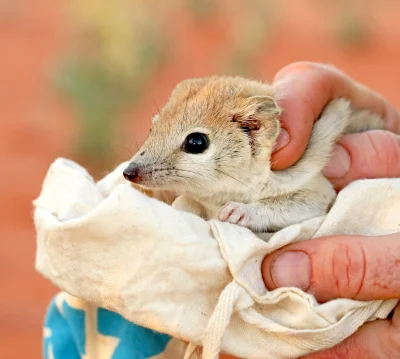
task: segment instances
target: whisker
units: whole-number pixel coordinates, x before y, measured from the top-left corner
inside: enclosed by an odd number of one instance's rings
[[[176,168],[172,169],[180,172],[192,174],[196,176],[198,178],[199,176],[209,178],[207,179],[212,179],[212,177],[210,176],[204,175],[206,174],[201,174],[197,172],[184,169]],[[200,185],[201,185],[201,183],[197,183]],[[193,179],[192,176],[191,178]]]
[[[134,153],[127,147],[122,145],[116,144],[115,146],[119,148],[123,149],[127,152],[129,153],[130,157],[133,157]]]
[[[242,182],[236,178],[224,172],[223,171],[216,168],[215,169],[216,171],[236,181],[244,186],[255,193],[257,193],[254,189],[250,187],[243,182]]]
[[[133,133],[133,138],[134,144],[136,148],[136,152],[140,151],[139,150],[139,147],[137,143],[135,135]]]
[[[151,96],[153,103],[155,106],[157,110],[157,113],[161,112],[160,111],[160,109],[155,100],[154,96],[152,94]]]
[[[197,172],[184,169],[176,168],[176,170],[183,172],[194,174],[194,175],[199,176],[205,177],[210,180],[214,180],[214,178],[210,175],[209,175],[202,173],[201,174]],[[215,170],[228,177],[229,177],[234,180],[248,188],[250,190],[254,192],[256,192],[252,188],[246,185],[246,184],[235,178],[220,170],[217,169]],[[203,187],[206,187],[206,184],[202,185],[202,184],[197,182],[197,184]]]
[[[160,168],[155,170],[158,171],[165,171],[170,172],[169,175],[169,180],[174,177],[179,178],[184,178],[185,180],[189,180],[190,183],[195,183],[200,186],[202,187],[206,187],[206,184],[202,184],[198,182],[197,183],[194,179],[200,177],[198,176],[205,177],[210,180],[214,179],[211,176],[203,174],[204,173],[200,174],[199,172],[174,167],[174,168],[166,167],[168,168]],[[184,176],[183,173],[191,174],[195,176],[195,178],[193,177],[188,176]]]

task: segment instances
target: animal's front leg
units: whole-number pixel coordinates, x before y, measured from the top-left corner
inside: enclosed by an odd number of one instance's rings
[[[286,198],[276,198],[269,200],[265,199],[257,202],[246,204],[234,202],[230,202],[223,207],[219,214],[219,220],[225,221],[243,226],[248,228],[255,232],[275,232],[290,225],[303,222],[303,221],[326,214],[334,198],[334,192],[320,191],[320,187],[315,188]]]
[[[267,218],[266,217],[263,208],[265,206],[258,203],[247,204],[235,202],[230,202],[221,209],[219,216],[219,220],[227,222],[249,228],[253,231],[260,232],[266,232],[268,228]]]

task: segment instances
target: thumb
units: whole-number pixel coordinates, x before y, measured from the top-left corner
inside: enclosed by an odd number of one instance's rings
[[[267,288],[271,290],[280,287],[297,287],[314,295],[318,301],[323,302],[336,298],[351,298],[361,300],[378,300],[400,298],[400,233],[377,237],[345,236],[324,237],[296,243],[287,246],[266,256],[262,264],[262,274]]]
[[[365,178],[375,178],[400,177],[400,136],[390,132],[378,130],[361,133],[347,135],[340,139],[335,149],[330,162],[326,167],[324,171],[325,176],[333,183],[336,189],[340,189],[355,180]]]

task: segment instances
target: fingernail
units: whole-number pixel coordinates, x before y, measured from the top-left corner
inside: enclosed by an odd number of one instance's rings
[[[299,251],[288,251],[277,256],[274,260],[271,266],[271,271],[272,279],[277,287],[296,287],[303,290],[307,290],[310,286],[311,282],[311,263],[309,257],[306,253]]]
[[[325,168],[324,171],[325,176],[332,179],[336,179],[344,177],[348,172],[350,168],[351,163],[351,159],[349,154],[347,150],[342,146],[337,144],[334,149],[332,155],[331,159],[328,164]]]
[[[283,128],[282,128],[279,135],[277,142],[274,148],[274,152],[275,152],[284,147],[290,142],[290,137],[287,131]]]

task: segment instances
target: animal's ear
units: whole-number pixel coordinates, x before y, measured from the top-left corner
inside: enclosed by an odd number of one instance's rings
[[[272,96],[253,96],[246,99],[247,105],[246,103],[246,108],[250,113],[254,113],[255,116],[260,117],[261,120],[268,117],[269,118],[279,116],[281,112],[281,110],[276,101]]]
[[[276,129],[273,132],[277,131],[278,118],[281,112],[280,108],[273,97],[269,96],[252,96],[242,100],[238,105],[232,117],[232,122],[237,122],[240,127],[246,132],[256,131],[262,128],[270,130]]]

